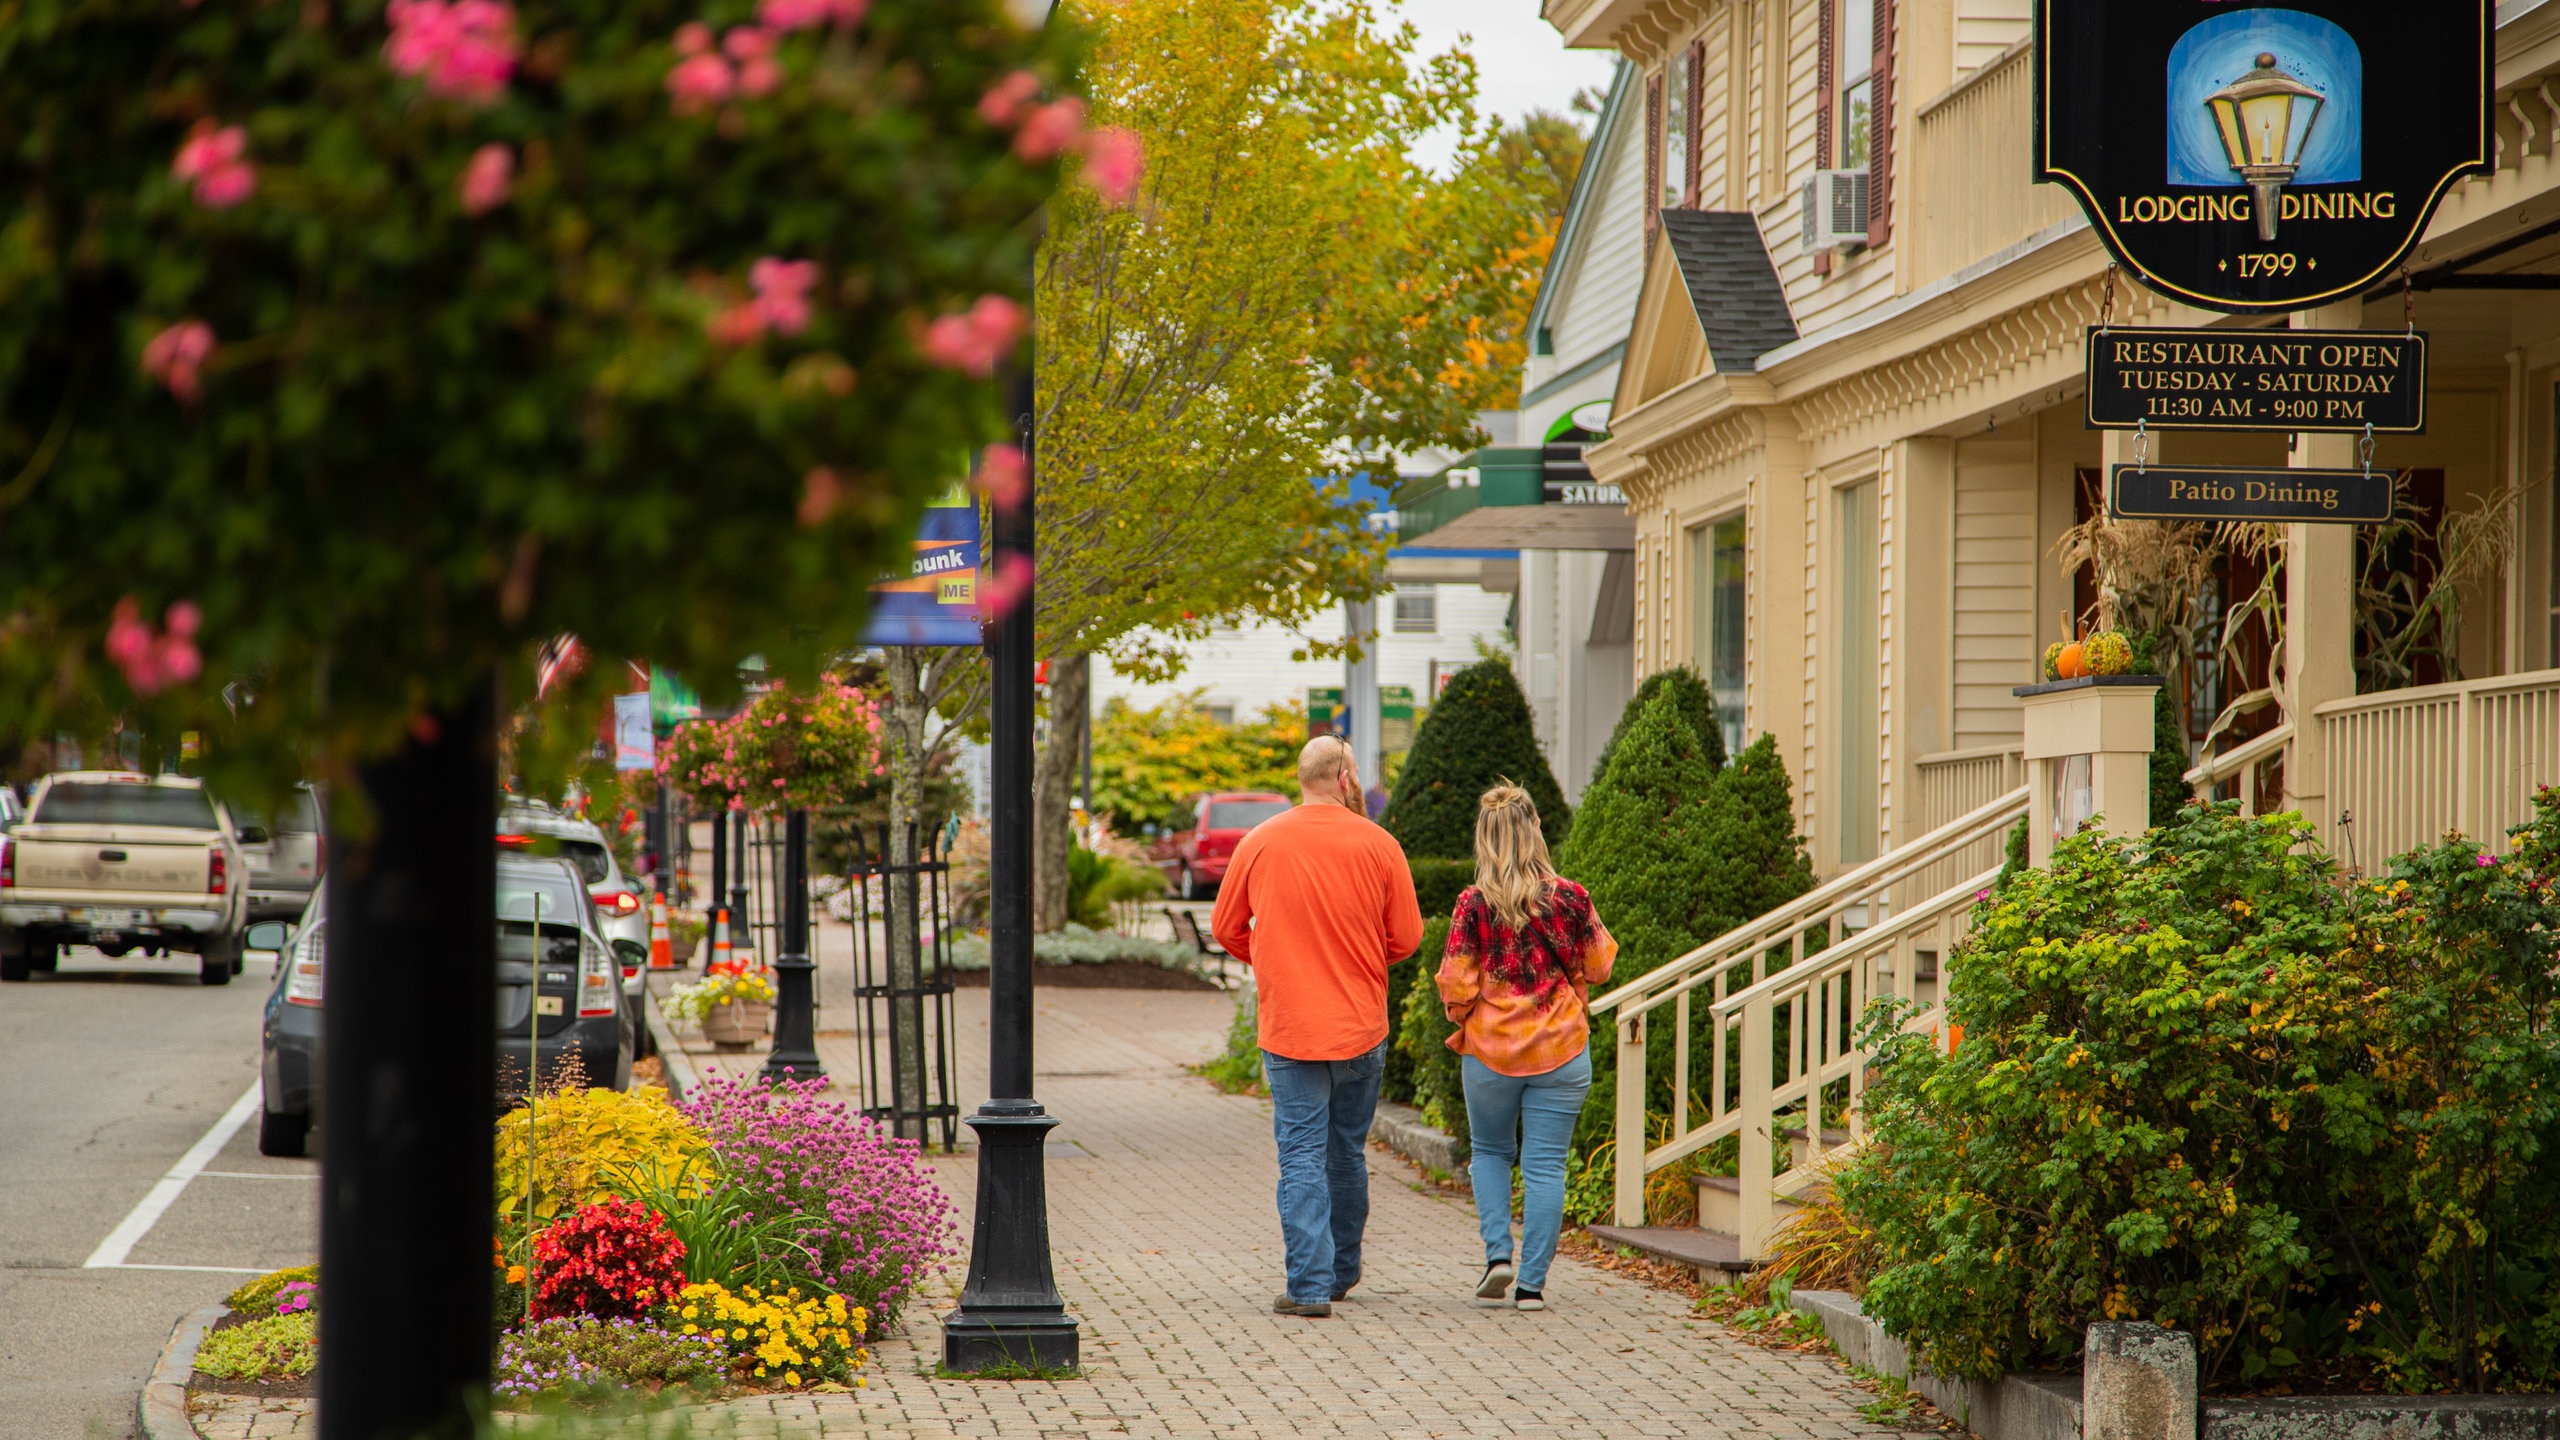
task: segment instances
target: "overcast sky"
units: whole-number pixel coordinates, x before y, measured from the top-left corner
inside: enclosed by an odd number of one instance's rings
[[[1418,30],[1420,54],[1442,54],[1465,41],[1479,64],[1479,110],[1512,120],[1540,108],[1564,113],[1574,93],[1584,88],[1606,89],[1615,60],[1610,51],[1566,50],[1558,33],[1541,18],[1539,0],[1401,0],[1401,5],[1383,6],[1389,18],[1398,13]],[[1455,138],[1439,133],[1414,148],[1415,159],[1444,172]]]

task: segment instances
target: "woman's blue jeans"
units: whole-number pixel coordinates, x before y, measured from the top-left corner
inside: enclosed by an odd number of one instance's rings
[[[1487,1263],[1511,1258],[1511,1179],[1515,1165],[1520,1171],[1524,1192],[1523,1225],[1516,1283],[1522,1289],[1541,1292],[1556,1249],[1562,1222],[1567,1158],[1574,1128],[1592,1079],[1588,1048],[1569,1062],[1546,1074],[1518,1077],[1496,1073],[1472,1055],[1460,1057],[1471,1139],[1470,1173]]]

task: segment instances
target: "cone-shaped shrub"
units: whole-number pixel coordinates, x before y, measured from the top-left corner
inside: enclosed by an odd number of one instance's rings
[[[1471,858],[1478,801],[1484,791],[1505,780],[1526,789],[1536,804],[1551,848],[1568,832],[1568,809],[1536,738],[1528,704],[1506,663],[1487,659],[1455,675],[1421,724],[1381,822],[1411,857]]]
[[[1638,686],[1594,764],[1591,783],[1597,784],[1631,723],[1656,694],[1668,692],[1673,698],[1679,714],[1701,739],[1711,768],[1721,769],[1726,761],[1722,731],[1710,688],[1693,668],[1683,665],[1649,674]]]
[[[1765,734],[1718,772],[1707,767],[1707,746],[1682,715],[1676,692],[1665,686],[1634,710],[1606,769],[1587,793],[1572,835],[1558,853],[1559,869],[1584,885],[1621,949],[1609,989],[1645,974],[1811,888],[1814,878],[1793,827],[1791,786],[1773,738]],[[1585,1153],[1610,1136],[1614,1106],[1615,1040],[1605,1026],[1594,1029],[1594,1084],[1577,1129],[1576,1150]],[[1672,1089],[1673,1025],[1649,1027],[1647,1109],[1667,1112]],[[1693,1015],[1693,1051],[1706,1054],[1706,1006]]]

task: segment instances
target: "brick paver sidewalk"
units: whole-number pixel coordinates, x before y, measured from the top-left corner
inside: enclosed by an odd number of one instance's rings
[[[1366,1277],[1328,1321],[1271,1315],[1282,1274],[1268,1103],[1219,1095],[1181,1068],[1218,1047],[1230,1001],[1212,993],[1040,990],[1038,1071],[1041,1099],[1061,1118],[1048,1171],[1058,1284],[1084,1326],[1082,1378],[1051,1384],[935,1380],[939,1322],[960,1277],[877,1346],[868,1389],[853,1395],[742,1401],[719,1407],[746,1434],[900,1437],[1236,1437],[1715,1436],[1815,1440],[1890,1433],[1858,1419],[1859,1391],[1825,1359],[1745,1346],[1691,1316],[1683,1299],[1560,1257],[1544,1314],[1478,1307],[1471,1290],[1481,1268],[1471,1207],[1462,1198],[1424,1188],[1401,1159],[1374,1153]],[[963,1103],[974,1104],[984,1084],[984,991],[962,992],[960,1011]],[[973,1200],[973,1161],[966,1153],[934,1162],[965,1223]],[[205,1435],[283,1434],[303,1416],[267,1413],[253,1432],[245,1409]],[[850,1082],[859,1063],[851,1038],[829,1036],[820,1046],[833,1073]]]

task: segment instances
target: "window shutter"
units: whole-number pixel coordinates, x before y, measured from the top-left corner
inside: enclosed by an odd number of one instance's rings
[[[1662,181],[1662,129],[1664,93],[1664,78],[1658,73],[1648,78],[1645,96],[1645,138],[1643,228],[1649,257],[1651,241],[1658,227],[1658,205]]]
[[[1817,0],[1817,96],[1814,169],[1831,169],[1835,152],[1834,137],[1835,113],[1838,101],[1838,70],[1836,50],[1836,0]]]
[[[1875,11],[1875,45],[1871,129],[1868,244],[1872,247],[1882,247],[1890,237],[1893,184],[1893,117],[1895,109],[1894,34],[1895,0],[1872,0]]]
[[[1707,48],[1702,37],[1690,45],[1685,112],[1685,172],[1682,178],[1684,208],[1700,208],[1703,204],[1702,179],[1704,75]]]

